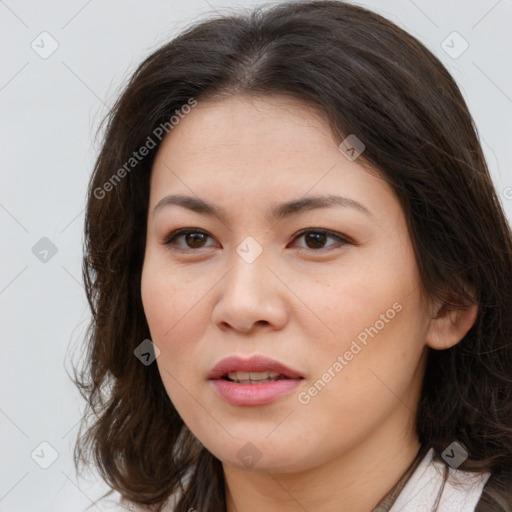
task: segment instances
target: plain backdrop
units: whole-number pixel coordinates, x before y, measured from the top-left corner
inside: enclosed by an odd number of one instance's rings
[[[89,317],[81,276],[82,238],[86,187],[100,144],[93,139],[99,124],[137,64],[188,25],[215,12],[239,6],[250,7],[261,2],[233,2],[217,0],[109,0],[72,0],[68,1],[0,0],[0,125],[1,147],[0,230],[3,234],[0,265],[1,354],[0,429],[1,435],[0,512],[76,512],[85,510],[106,489],[93,475],[77,480],[72,463],[72,453],[83,403],[67,374],[72,348],[80,345]],[[508,216],[512,220],[511,122],[512,106],[512,37],[512,0],[369,0],[358,2],[381,13],[418,38],[443,61],[458,82],[475,120],[492,175]],[[95,504],[89,510],[106,511],[106,504]]]

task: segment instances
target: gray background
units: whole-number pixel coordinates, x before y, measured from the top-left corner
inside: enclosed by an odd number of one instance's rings
[[[0,273],[0,301],[2,340],[0,408],[1,455],[0,484],[0,512],[82,511],[106,489],[92,474],[77,481],[71,459],[82,403],[66,372],[72,351],[82,340],[89,316],[81,278],[81,251],[86,187],[100,143],[93,138],[99,123],[117,96],[119,89],[142,59],[189,24],[212,11],[260,3],[195,0],[150,1],[118,0],[74,0],[70,1],[0,0],[0,109],[1,150],[0,229],[3,234]],[[511,122],[512,106],[511,39],[512,0],[495,0],[368,0],[359,3],[383,14],[421,40],[443,61],[459,84],[473,114],[494,181],[508,216],[512,220]],[[91,510],[108,510],[107,503],[92,505]],[[52,45],[59,45],[51,55]]]

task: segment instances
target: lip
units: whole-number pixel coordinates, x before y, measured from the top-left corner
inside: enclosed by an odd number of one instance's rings
[[[244,359],[237,356],[232,356],[222,360],[213,367],[208,376],[215,390],[221,398],[232,405],[243,406],[254,406],[272,403],[284,395],[288,394],[298,386],[304,378],[299,372],[275,360],[262,356],[254,356],[249,359]],[[228,373],[237,371],[250,372],[272,371],[283,375],[288,378],[270,382],[245,384],[228,381],[221,378]]]
[[[303,377],[299,372],[275,360],[262,356],[254,356],[248,359],[237,356],[230,356],[219,361],[212,369],[209,373],[207,378],[211,380],[218,379],[229,373],[238,371],[247,372],[256,372],[269,371],[281,374],[290,379],[298,379]]]

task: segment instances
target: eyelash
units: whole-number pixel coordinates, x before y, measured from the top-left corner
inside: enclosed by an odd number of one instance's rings
[[[178,239],[192,233],[209,236],[208,233],[198,228],[182,228],[171,233],[162,244],[168,246],[169,250],[180,252],[196,252],[202,249],[208,248],[209,247],[191,248],[184,248],[177,246],[174,242]],[[343,244],[354,244],[348,238],[329,230],[321,229],[309,228],[302,230],[295,235],[293,241],[300,237],[309,233],[322,234],[335,239]],[[300,247],[299,249],[308,251],[319,252],[329,250],[329,246],[325,248],[316,249],[305,247]]]

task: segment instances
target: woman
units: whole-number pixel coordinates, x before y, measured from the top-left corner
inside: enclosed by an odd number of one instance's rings
[[[89,404],[93,422],[85,425],[76,447],[76,464],[93,456],[107,484],[140,510],[211,511],[295,510],[373,512],[408,510],[455,512],[512,510],[512,295],[512,236],[494,190],[466,103],[448,72],[422,44],[380,15],[340,1],[289,2],[252,13],[220,17],[197,24],[152,54],[139,66],[108,118],[108,127],[89,187],[84,273],[93,319],[88,335],[89,349],[86,369],[76,380]]]

